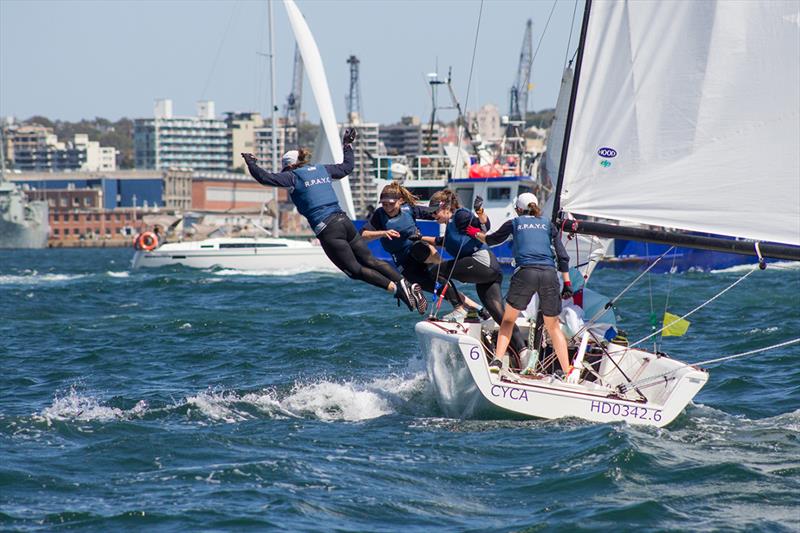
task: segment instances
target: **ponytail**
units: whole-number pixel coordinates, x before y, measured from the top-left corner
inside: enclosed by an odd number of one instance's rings
[[[312,153],[311,151],[305,148],[298,148],[298,157],[297,162],[287,167],[285,170],[292,170],[308,165],[310,161]]]
[[[392,182],[384,187],[381,192],[380,196],[389,196],[398,197],[404,200],[405,203],[412,206],[416,204],[419,198],[397,182]]]

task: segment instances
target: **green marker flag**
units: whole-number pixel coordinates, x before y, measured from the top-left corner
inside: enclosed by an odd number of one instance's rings
[[[662,337],[673,336],[681,336],[685,334],[689,328],[690,322],[670,313],[664,312]]]

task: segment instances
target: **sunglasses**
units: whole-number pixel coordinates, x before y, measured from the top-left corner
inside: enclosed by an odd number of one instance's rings
[[[390,206],[395,204],[400,201],[398,200],[400,199],[397,199],[393,200],[382,200],[380,201],[381,205],[386,205]]]

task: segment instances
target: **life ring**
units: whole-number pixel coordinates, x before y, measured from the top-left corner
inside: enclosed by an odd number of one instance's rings
[[[148,252],[154,250],[158,245],[158,238],[155,233],[148,231],[140,235],[136,240],[137,245],[140,249]]]

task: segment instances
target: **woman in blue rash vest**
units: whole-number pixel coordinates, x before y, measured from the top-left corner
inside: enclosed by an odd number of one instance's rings
[[[478,233],[488,231],[490,224],[487,216],[482,213],[475,215],[469,209],[461,208],[457,195],[452,191],[445,189],[434,194],[431,199],[431,206],[436,209],[434,216],[439,223],[447,225],[444,237],[422,237],[422,239],[438,246],[443,244],[445,250],[454,258],[444,262],[439,266],[441,275],[466,283],[474,283],[480,300],[495,322],[500,324],[503,316],[503,308],[501,287],[503,275],[497,258],[487,245],[474,238]],[[515,355],[519,357],[525,348],[525,341],[519,329],[514,325],[510,345]],[[519,359],[513,362],[519,368]]]
[[[509,342],[509,335],[520,311],[526,309],[533,294],[538,293],[545,326],[549,334],[565,379],[569,379],[573,369],[569,362],[567,343],[560,326],[561,299],[573,296],[569,279],[569,257],[558,235],[558,229],[551,224],[549,220],[541,215],[536,196],[530,193],[522,193],[516,200],[517,217],[507,221],[496,231],[488,235],[482,232],[476,234],[477,239],[493,246],[512,238],[516,268],[506,298],[506,305],[498,336],[494,359],[490,364],[490,371],[497,372],[502,368],[502,360]],[[559,298],[559,285],[556,264],[563,279],[564,286]]]
[[[352,144],[356,137],[356,129],[348,128],[343,135],[343,160],[342,164],[320,165],[309,165],[310,153],[304,149],[288,151],[282,158],[282,172],[270,173],[257,165],[257,160],[251,153],[241,153],[251,175],[262,185],[288,188],[290,196],[298,210],[308,221],[328,258],[350,278],[360,280],[389,291],[406,304],[410,310],[416,310],[422,315],[428,306],[420,285],[410,283],[388,264],[375,258],[347,215],[341,210],[331,180],[344,178],[352,171],[354,164]]]
[[[436,276],[428,268],[429,264],[439,262],[439,257],[428,243],[421,241],[419,231],[416,225],[416,219],[434,220],[433,208],[417,206],[417,198],[409,191],[394,181],[384,187],[380,195],[380,206],[373,212],[368,221],[361,230],[361,234],[367,241],[379,238],[383,248],[392,255],[393,260],[405,278],[412,282],[417,283],[427,292],[434,293],[436,286]],[[444,317],[445,320],[463,321],[467,314],[467,307],[479,308],[480,306],[457,290],[453,283],[448,283],[440,271],[439,279],[440,287],[447,286],[443,297],[454,307],[453,311]],[[490,317],[482,308],[479,312],[485,319]]]

